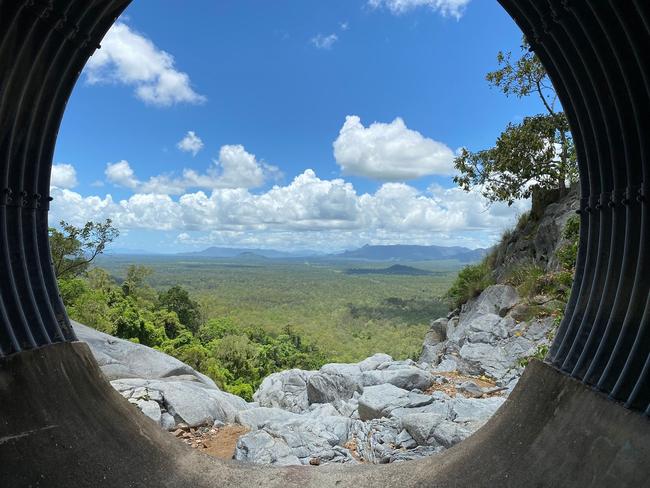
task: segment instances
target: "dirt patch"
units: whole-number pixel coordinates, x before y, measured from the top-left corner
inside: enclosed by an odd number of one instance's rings
[[[361,463],[365,462],[358,452],[357,442],[356,438],[353,438],[349,440],[344,444],[343,443],[343,447],[349,450],[353,458],[357,461]]]
[[[456,387],[469,380],[485,391],[482,395],[477,395],[477,397],[481,397],[502,396],[504,389],[496,388],[496,384],[491,378],[484,376],[471,376],[463,375],[457,372],[442,372],[435,374],[448,380],[441,383],[435,382],[430,388],[425,391],[425,394],[431,394],[436,391],[440,391],[453,398],[459,393]]]
[[[249,432],[249,429],[240,425],[229,425],[221,428],[217,430],[216,434],[204,441],[202,451],[211,456],[222,459],[232,459],[234,455],[237,442],[240,436],[244,435]]]
[[[244,435],[249,432],[249,429],[240,425],[227,425],[219,428],[213,428],[203,427],[187,429],[179,429],[172,433],[191,447],[201,452],[220,459],[228,460],[233,458],[237,442],[240,436]]]

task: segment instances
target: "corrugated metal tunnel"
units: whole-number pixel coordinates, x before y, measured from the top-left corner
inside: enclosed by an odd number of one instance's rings
[[[378,467],[308,469],[266,469],[210,460],[187,450],[133,413],[103,379],[86,347],[76,342],[57,289],[48,243],[48,219],[50,171],[57,132],[68,99],[80,73],[104,35],[131,0],[0,0],[0,486],[243,486],[459,486],[648,486],[650,473],[650,213],[650,3],[645,0],[499,0],[520,27],[549,72],[571,124],[581,173],[581,236],[576,277],[567,310],[546,364],[532,364],[503,409],[479,433],[441,456],[407,464]],[[483,473],[468,472],[467,464],[483,463]]]

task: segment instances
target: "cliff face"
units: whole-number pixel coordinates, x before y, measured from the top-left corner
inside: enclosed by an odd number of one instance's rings
[[[576,184],[566,196],[547,206],[539,219],[527,218],[513,231],[504,235],[504,240],[496,249],[494,266],[497,283],[501,282],[512,267],[524,264],[534,264],[549,272],[558,271],[560,266],[556,255],[559,248],[567,242],[563,237],[563,231],[569,218],[579,209],[580,199],[579,191]]]
[[[567,195],[546,206],[543,212],[537,211],[537,217],[523,216],[515,229],[506,233],[489,261],[492,275],[497,284],[488,287],[448,316],[434,320],[424,342],[420,362],[431,364],[433,371],[453,371],[466,375],[484,375],[496,381],[497,385],[512,390],[530,356],[543,357],[548,349],[563,312],[572,274],[558,258],[559,252],[570,243],[564,235],[568,221],[579,207],[579,194],[575,187]]]

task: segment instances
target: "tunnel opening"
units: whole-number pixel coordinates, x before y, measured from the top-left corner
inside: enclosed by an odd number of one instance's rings
[[[31,2],[1,0],[0,5],[0,145],[1,163],[0,240],[0,345],[2,389],[0,455],[4,461],[0,476],[10,486],[27,486],[34,483],[34,469],[23,461],[32,458],[51,486],[74,486],[80,473],[87,479],[146,486],[156,480],[164,486],[231,484],[297,485],[368,484],[375,480],[410,486],[442,485],[489,486],[500,480],[516,487],[531,479],[554,486],[636,486],[647,481],[650,401],[650,277],[648,271],[648,131],[650,124],[650,65],[644,53],[650,41],[650,5],[641,1],[499,1],[521,28],[552,78],[568,117],[576,145],[581,176],[581,234],[576,277],[565,316],[546,363],[532,365],[506,407],[481,432],[440,459],[383,470],[326,470],[311,474],[295,470],[266,471],[227,464],[212,464],[179,450],[122,407],[100,378],[96,365],[76,340],[58,293],[47,244],[47,218],[50,171],[54,144],[66,101],[83,66],[109,28],[129,2],[116,0]],[[491,466],[487,473],[459,473],[469,454]],[[87,452],[86,463],[70,469],[64,462],[64,447],[75,453]],[[32,405],[28,416],[42,420],[42,428],[29,430],[23,405]],[[525,414],[535,421],[515,434],[510,426]],[[124,441],[140,446],[137,455],[125,460]],[[82,426],[77,433],[57,430],[67,419]],[[93,437],[106,440],[100,454],[92,451]],[[504,454],[513,438],[518,442],[515,456]],[[530,456],[533,466],[516,461],[523,452]],[[95,409],[87,410],[78,404],[81,397]],[[110,403],[116,411],[100,415]]]

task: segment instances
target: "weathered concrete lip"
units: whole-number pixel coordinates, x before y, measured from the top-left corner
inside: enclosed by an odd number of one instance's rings
[[[421,460],[382,466],[336,466],[272,468],[220,461],[195,452],[175,439],[141,414],[109,386],[84,343],[62,343],[0,359],[0,486],[17,487],[39,486],[50,487],[103,486],[138,487],[209,487],[226,486],[301,487],[351,486],[442,487],[596,486],[641,487],[650,477],[650,421],[645,416],[626,409],[543,363],[535,362],[530,365],[507,402],[485,426],[470,438],[442,454]]]

